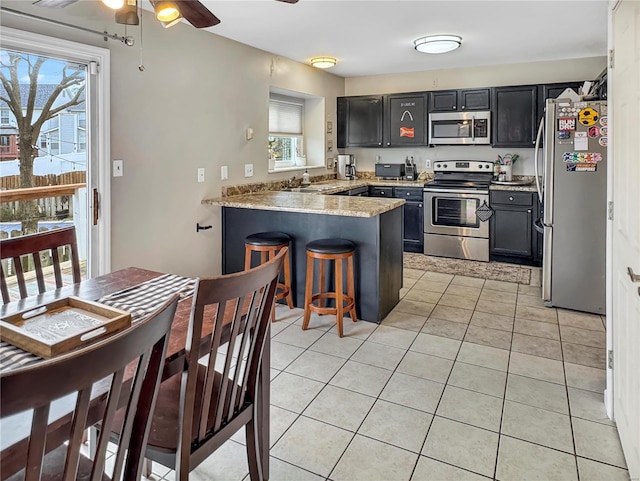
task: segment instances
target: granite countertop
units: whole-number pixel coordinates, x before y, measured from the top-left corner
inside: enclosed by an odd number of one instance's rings
[[[365,181],[348,181],[352,183],[345,189],[343,185],[312,193],[300,192],[286,192],[270,191],[210,199],[203,199],[202,204],[226,207],[317,214],[356,217],[374,217],[383,213],[399,207],[405,203],[404,199],[388,198],[380,198],[322,195],[322,193],[329,193],[367,185]]]

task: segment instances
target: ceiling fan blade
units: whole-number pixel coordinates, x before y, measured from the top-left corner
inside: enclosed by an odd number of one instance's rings
[[[32,4],[39,7],[52,8],[61,8],[65,7],[70,4],[77,2],[79,0],[35,0]]]
[[[182,16],[183,17],[196,28],[204,28],[213,26],[220,23],[220,19],[212,13],[198,0],[179,0],[175,1]]]
[[[298,3],[298,0],[276,0],[278,1],[287,3],[292,4]]]

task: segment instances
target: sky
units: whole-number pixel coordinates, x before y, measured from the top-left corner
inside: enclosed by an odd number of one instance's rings
[[[48,59],[42,66],[39,73],[38,82],[42,84],[58,84],[62,76],[62,70],[69,62],[55,59]],[[19,78],[21,83],[29,83],[28,70],[28,63],[23,61],[19,65]],[[0,63],[6,64],[8,60],[7,50],[3,49],[0,52]],[[6,76],[8,76],[8,69],[5,67],[1,67]],[[33,60],[37,57],[32,55]]]

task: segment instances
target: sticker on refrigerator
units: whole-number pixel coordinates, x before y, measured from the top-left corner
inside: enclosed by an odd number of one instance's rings
[[[608,143],[608,137],[601,137],[598,141],[599,145],[603,147],[607,147]]]
[[[579,113],[578,120],[581,125],[587,126],[591,126],[597,123],[599,119],[599,115],[597,111],[592,108],[588,107],[583,109]]]
[[[607,127],[608,125],[608,117],[606,116],[602,116],[599,121],[600,125],[603,127]]]
[[[608,127],[601,127],[600,130],[600,135],[606,137],[608,134]]]
[[[574,150],[579,151],[586,151],[589,149],[588,142],[587,132],[575,132],[574,146]]]
[[[576,118],[559,118],[558,121],[558,131],[574,131],[576,128]]]
[[[566,163],[566,170],[569,172],[597,172],[597,164],[593,163]]]
[[[594,163],[602,161],[602,154],[598,152],[564,152],[562,158],[563,162],[568,163]]]
[[[564,140],[571,139],[571,131],[567,130],[560,130],[556,133],[558,134],[557,136],[559,140]]]
[[[600,128],[597,126],[593,126],[588,128],[588,137],[593,138],[599,137],[600,135]]]

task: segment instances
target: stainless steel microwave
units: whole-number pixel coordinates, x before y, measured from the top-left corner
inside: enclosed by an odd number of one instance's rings
[[[490,144],[491,121],[491,111],[468,111],[464,112],[429,113],[429,143],[435,145],[486,145]]]

